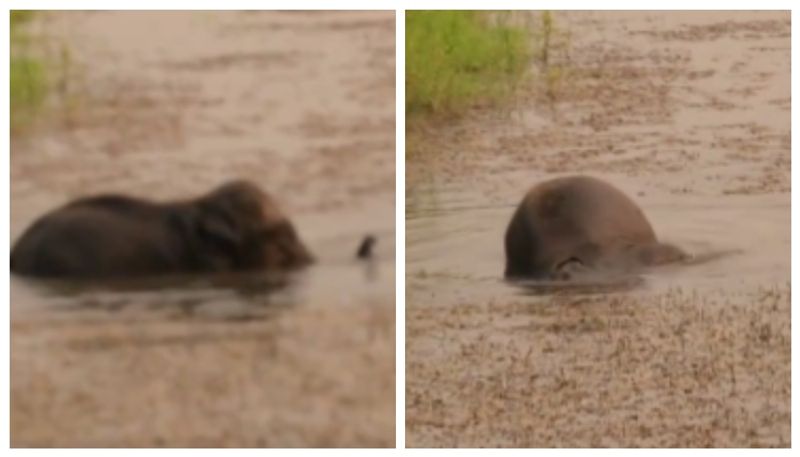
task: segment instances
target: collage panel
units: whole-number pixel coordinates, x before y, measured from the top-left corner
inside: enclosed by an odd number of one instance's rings
[[[399,1],[372,11],[354,9],[240,10],[9,10],[9,445],[13,448],[384,448],[696,448],[789,448],[791,438],[791,11],[414,10]]]
[[[11,10],[11,127],[10,174],[10,446],[18,447],[395,447],[395,310],[395,11],[35,11]]]
[[[617,448],[640,447],[791,447],[791,172],[791,11],[406,11],[406,102],[405,443],[407,447]]]

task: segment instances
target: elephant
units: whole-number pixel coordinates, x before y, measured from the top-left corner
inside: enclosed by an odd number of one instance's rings
[[[42,216],[19,237],[11,251],[11,271],[19,275],[50,278],[76,278],[99,279],[210,272],[256,271],[288,271],[298,269],[313,263],[314,258],[301,241],[294,226],[270,196],[253,183],[245,180],[235,180],[223,184],[206,194],[193,199],[165,202],[156,202],[120,195],[103,195],[81,198]]]
[[[659,242],[651,225],[640,208],[625,194],[607,182],[588,176],[569,176],[544,181],[530,189],[516,209],[505,233],[505,278],[512,280],[570,280],[588,272],[633,272],[647,267],[686,260],[690,257],[681,249],[673,245]]]

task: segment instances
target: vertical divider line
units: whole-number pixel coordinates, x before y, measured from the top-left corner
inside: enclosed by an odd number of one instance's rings
[[[405,10],[399,7],[395,10],[396,20],[396,162],[396,279],[395,283],[396,293],[396,356],[395,360],[396,368],[396,448],[405,449]]]

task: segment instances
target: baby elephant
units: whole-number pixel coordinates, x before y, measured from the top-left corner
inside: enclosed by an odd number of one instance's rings
[[[289,270],[305,266],[313,262],[313,258],[299,238],[293,225],[277,206],[271,197],[250,182],[240,180],[227,183],[209,193],[194,200],[159,203],[117,195],[96,196],[77,200],[41,217],[17,241],[11,252],[11,270],[17,274],[55,278],[113,278],[178,273],[259,270]]]
[[[554,179],[540,183],[528,192],[514,214],[505,234],[505,248],[506,258],[505,277],[509,279],[571,279],[575,274],[590,271],[630,272],[643,267],[684,260],[688,256],[677,247],[658,242],[653,229],[641,210],[632,200],[610,184],[592,177],[575,176]]]

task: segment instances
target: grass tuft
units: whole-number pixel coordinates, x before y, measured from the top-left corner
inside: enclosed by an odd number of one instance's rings
[[[17,132],[31,124],[43,106],[47,97],[48,87],[47,71],[45,64],[35,56],[32,50],[32,40],[26,29],[27,25],[35,18],[35,12],[23,10],[11,10],[10,15],[10,35],[11,41],[10,76],[11,132]]]
[[[532,54],[528,32],[525,28],[504,24],[498,15],[475,11],[406,11],[406,116],[433,115],[452,116],[475,104],[496,102],[511,94],[516,84],[525,74]]]

